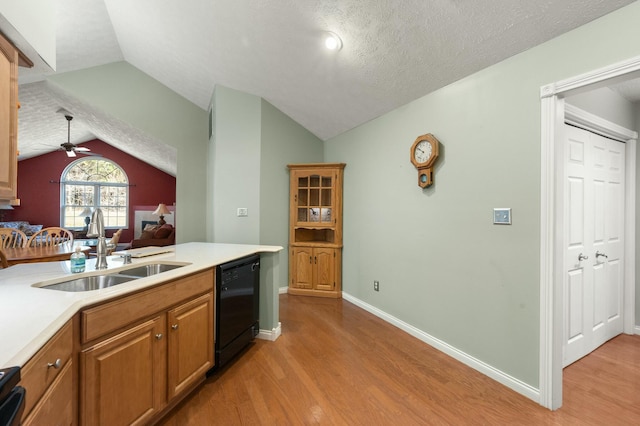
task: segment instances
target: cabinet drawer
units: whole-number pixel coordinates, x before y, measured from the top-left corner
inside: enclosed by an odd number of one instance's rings
[[[23,426],[36,425],[70,425],[74,423],[73,404],[73,385],[72,362],[68,362],[40,401],[26,419],[22,423]]]
[[[25,407],[24,411],[25,415],[29,413],[40,399],[47,389],[70,361],[73,348],[73,339],[72,324],[70,320],[31,360],[30,359],[20,373],[22,378],[20,383],[26,390]],[[70,392],[67,397],[72,398],[72,394]]]
[[[190,298],[214,290],[214,272],[212,268],[208,270],[198,273],[163,284],[127,297],[82,311],[81,316],[81,331],[82,343],[88,342],[124,327],[143,318],[148,317]]]

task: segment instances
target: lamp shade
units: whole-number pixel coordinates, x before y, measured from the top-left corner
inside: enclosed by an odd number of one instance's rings
[[[78,216],[83,217],[91,216],[92,215],[92,211],[90,207],[85,207],[78,215]]]
[[[13,210],[14,208],[9,204],[0,204],[0,210]]]
[[[152,212],[152,214],[162,216],[166,214],[171,214],[171,211],[167,208],[165,204],[161,203],[162,204],[159,204],[155,211]]]

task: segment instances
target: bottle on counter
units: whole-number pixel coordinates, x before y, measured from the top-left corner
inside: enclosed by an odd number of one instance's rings
[[[71,273],[80,273],[85,271],[86,255],[82,252],[80,247],[76,247],[75,252],[71,256],[70,260],[71,268]]]

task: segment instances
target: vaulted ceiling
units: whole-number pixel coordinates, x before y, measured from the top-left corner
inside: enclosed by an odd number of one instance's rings
[[[57,74],[125,60],[206,111],[215,85],[222,85],[264,98],[324,141],[437,89],[633,2],[629,0],[418,0],[389,1],[371,0],[275,0],[57,0]],[[97,137],[136,156],[137,145],[149,153],[148,146],[157,143],[153,139],[63,94],[54,92],[43,81],[53,71],[42,68],[20,69],[20,95],[19,148],[22,159],[57,149],[67,136],[67,122],[57,109],[64,108],[74,113],[71,142],[78,143]],[[337,52],[323,48],[323,35],[330,30],[342,38],[343,48]],[[148,161],[175,175],[175,157],[165,157]]]

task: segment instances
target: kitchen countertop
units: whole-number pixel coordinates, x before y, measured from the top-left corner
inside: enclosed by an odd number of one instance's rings
[[[254,253],[267,252],[276,253],[284,248],[278,246],[205,243],[196,242],[147,249],[151,251],[158,249],[173,251],[133,259],[132,264],[124,265],[121,256],[108,256],[108,270],[95,270],[95,258],[87,259],[85,273],[71,274],[69,261],[40,263],[18,264],[6,269],[0,269],[0,368],[14,366],[22,366],[71,318],[82,308],[149,287],[168,280],[173,279],[234,260]],[[69,292],[38,288],[32,285],[49,284],[89,275],[96,275],[114,272],[134,266],[160,262],[188,263],[186,266],[159,274],[137,279],[108,288],[82,292]],[[131,252],[142,251],[138,249]]]

